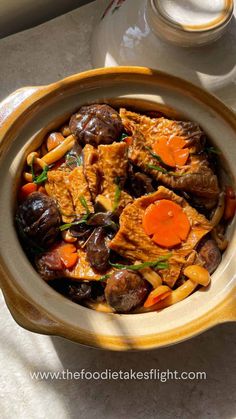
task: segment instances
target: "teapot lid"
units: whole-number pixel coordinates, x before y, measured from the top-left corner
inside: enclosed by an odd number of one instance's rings
[[[161,36],[172,42],[182,44],[184,46],[207,43],[217,38],[221,35],[232,16],[233,10],[233,0],[150,0],[151,9],[153,14],[152,18],[154,29]]]
[[[233,2],[229,0],[190,0],[154,0],[154,6],[158,9],[160,14],[172,24],[181,26],[185,30],[191,31],[208,30],[220,25],[225,22],[231,14],[233,6]]]

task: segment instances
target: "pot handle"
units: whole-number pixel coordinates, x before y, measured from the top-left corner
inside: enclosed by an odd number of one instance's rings
[[[54,318],[44,311],[42,312],[27,297],[23,296],[20,290],[14,284],[9,282],[7,270],[1,265],[0,268],[0,283],[4,298],[8,308],[17,323],[24,328],[33,332],[45,334],[50,335],[60,335],[59,330],[62,331],[62,326]]]
[[[50,335],[60,335],[62,331],[62,326],[54,319],[44,312],[43,313],[34,305],[23,297],[18,290],[14,289],[9,289],[6,283],[3,283],[2,289],[5,301],[10,312],[15,321],[22,327],[32,332]]]
[[[219,323],[223,323],[232,321],[236,321],[236,288],[233,288],[226,298],[214,309],[214,317],[217,318],[217,319]]]
[[[3,137],[7,132],[10,127],[19,116],[21,114],[28,110],[31,105],[35,102],[39,100],[53,89],[53,84],[46,86],[34,86],[24,87],[17,90],[12,93],[5,99],[0,103],[0,142]]]
[[[29,330],[40,333],[49,334],[58,334],[58,323],[48,315],[43,314],[30,302],[23,297],[19,291],[13,285],[9,287],[9,280],[5,277],[7,274],[4,270],[0,268],[1,277],[0,280],[0,288],[2,291],[7,305],[13,317],[19,325]],[[48,86],[38,86],[26,87],[16,90],[0,103],[0,142],[1,144],[1,139],[8,131],[10,127],[18,117],[22,113],[28,109],[31,104],[38,100],[48,92],[50,91],[50,85]]]

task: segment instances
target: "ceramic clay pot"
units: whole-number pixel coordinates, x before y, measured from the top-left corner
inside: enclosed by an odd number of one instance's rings
[[[13,221],[16,202],[16,195],[22,168],[26,154],[38,146],[47,132],[59,126],[77,109],[83,104],[106,102],[116,105],[130,105],[142,110],[159,110],[175,118],[184,118],[198,122],[215,145],[222,151],[223,176],[229,177],[233,185],[236,174],[236,122],[235,115],[222,103],[208,93],[178,78],[146,68],[134,67],[119,67],[114,68],[94,70],[75,75],[47,86],[29,87],[18,90],[0,104],[0,177],[1,181],[0,196],[0,284],[7,304],[14,318],[23,327],[34,332],[62,336],[79,343],[96,347],[117,350],[140,349],[154,348],[172,344],[194,336],[217,324],[236,320],[236,239],[235,220],[228,228],[229,245],[217,270],[212,276],[211,285],[206,289],[197,291],[185,300],[161,311],[142,314],[122,315],[98,312],[76,304],[60,295],[41,279],[28,260],[19,242]]]

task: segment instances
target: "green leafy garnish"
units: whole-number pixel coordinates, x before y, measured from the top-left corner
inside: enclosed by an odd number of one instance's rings
[[[86,213],[87,218],[90,213],[90,211],[86,200],[84,196],[80,196],[79,198],[81,205],[85,208],[86,212]]]
[[[151,147],[146,146],[144,147],[148,152],[149,150],[149,153],[152,157],[158,161],[163,164],[165,164],[159,155],[154,152],[151,148]]]
[[[114,182],[116,185],[114,200],[113,209],[112,207],[112,212],[114,212],[117,208],[119,204],[121,195],[120,180],[120,179],[121,178],[117,177]]]
[[[147,267],[151,267],[155,269],[167,269],[169,266],[169,264],[167,260],[171,255],[169,254],[167,255],[159,258],[155,261],[149,262],[144,262],[139,264],[129,265],[118,264],[110,262],[109,261],[110,265],[117,269],[123,269],[134,270],[134,271],[146,268]]]
[[[31,162],[29,166],[30,166],[30,170],[32,177],[33,181],[35,177],[35,176],[33,164],[34,164],[34,157],[33,157]]]
[[[87,219],[87,216],[83,216],[81,220],[69,223],[62,224],[59,228],[61,232],[62,231],[63,231],[68,229],[75,225],[77,225],[81,224],[86,223]]]
[[[121,192],[120,183],[120,178],[121,177],[117,176],[114,181],[114,182],[116,186],[114,200],[112,211],[113,212],[117,209],[120,201]]]
[[[167,174],[172,176],[179,177],[186,175],[184,174],[177,173],[175,172],[169,171],[159,166],[151,165],[150,164],[146,166],[148,167],[148,168],[159,171],[164,174]]]
[[[70,168],[75,162],[75,158],[72,156],[67,155],[66,158],[65,163],[66,161],[66,166],[67,164]]]
[[[70,168],[76,163],[77,166],[81,166],[82,164],[82,156],[78,156],[67,154],[65,162]]]
[[[220,155],[221,153],[219,150],[212,146],[208,147],[205,147],[205,151],[208,153],[210,153]]]
[[[78,155],[80,156],[77,156],[77,166],[81,166],[83,162],[83,160],[82,155]]]
[[[117,209],[117,208],[119,204],[121,194],[121,190],[119,186],[120,185],[116,185],[116,187],[114,201],[113,210],[112,208],[113,212]]]
[[[99,281],[103,282],[107,280],[110,276],[110,274],[106,274],[102,276],[99,278]]]
[[[160,171],[161,173],[168,174],[169,172],[165,169],[159,166],[154,165],[150,164],[148,164],[147,167],[154,170]]]
[[[124,133],[122,133],[118,140],[119,142],[124,140],[124,139],[128,137],[128,134]]]
[[[46,165],[40,175],[36,176],[33,177],[33,182],[36,184],[40,184],[46,181],[47,179],[47,173],[49,169],[49,166]]]
[[[40,175],[36,176],[35,174],[33,164],[34,166],[34,157],[33,157],[31,162],[29,166],[30,166],[30,171],[32,175],[32,179],[35,184],[40,184],[47,180],[47,173],[49,169],[49,166],[47,165],[46,164],[43,170]]]
[[[69,223],[62,224],[59,228],[60,228],[60,231],[63,231],[68,229],[75,225],[77,225],[81,224],[86,223],[88,218],[90,214],[90,211],[88,205],[84,196],[80,196],[79,199],[82,205],[85,209],[86,210],[86,214],[84,214],[80,220]]]

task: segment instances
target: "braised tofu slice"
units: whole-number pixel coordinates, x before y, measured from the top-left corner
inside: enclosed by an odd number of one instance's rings
[[[80,166],[71,171],[68,177],[69,190],[72,197],[73,203],[75,209],[76,217],[78,218],[83,215],[87,212],[85,205],[83,205],[82,201],[85,200],[87,208],[90,212],[94,212],[93,206],[91,200],[91,196],[88,185],[83,172],[83,168],[84,167]]]
[[[137,199],[131,204],[124,209],[120,217],[120,228],[117,234],[111,241],[109,247],[118,253],[134,262],[138,260],[142,262],[149,261],[155,261],[158,257],[166,255],[168,252],[166,248],[161,247],[152,240],[145,232],[143,226],[143,218],[146,208],[151,204],[162,199],[168,199],[180,205],[188,218],[191,227],[186,241],[183,241],[178,247],[170,249],[171,255],[169,262],[169,269],[165,270],[160,270],[159,274],[163,277],[163,281],[172,288],[178,278],[182,268],[185,264],[187,258],[200,240],[204,236],[213,228],[210,222],[201,214],[200,214],[183,199],[167,188],[160,186],[156,192]]]
[[[67,172],[60,170],[52,170],[48,171],[48,186],[47,190],[50,195],[56,199],[61,213],[63,222],[68,223],[72,222],[76,218],[78,218],[86,213],[86,208],[81,202],[81,198],[85,199],[89,211],[93,212],[93,206],[91,201],[91,197],[88,186],[87,182],[84,175],[82,166],[74,168],[71,172]]]
[[[120,110],[120,114],[123,124],[127,130],[132,134],[137,131],[141,133],[145,138],[147,142],[151,144],[156,141],[157,136],[164,135],[169,137],[172,135],[182,137],[186,140],[186,146],[190,149],[191,153],[196,153],[200,151],[204,148],[205,142],[205,135],[199,125],[193,122],[189,121],[181,121],[171,120],[163,117],[157,118],[151,118],[145,115],[141,115],[137,113],[128,111],[122,108]]]
[[[132,202],[132,198],[129,194],[122,190],[127,176],[128,163],[127,148],[126,143],[123,142],[119,143],[114,143],[110,145],[100,145],[98,148],[99,160],[100,168],[102,175],[101,195],[108,199],[110,202],[111,209],[114,205],[117,188],[118,186],[121,190],[118,205],[119,209],[123,209],[128,203]]]
[[[68,223],[72,222],[75,218],[74,213],[74,207],[72,197],[69,188],[69,178],[68,180],[69,173],[64,171],[56,170],[49,170],[48,173],[48,182],[49,186],[46,191],[54,198],[56,199],[62,218],[63,222]]]
[[[92,145],[88,144],[84,147],[83,152],[83,165],[84,175],[88,184],[89,190],[91,194],[92,200],[94,201],[99,193],[100,181],[100,177],[98,161],[98,153],[96,149]]]
[[[216,203],[219,193],[219,187],[217,177],[211,168],[207,159],[207,155],[203,152],[205,143],[205,136],[202,130],[196,123],[190,122],[169,120],[165,118],[151,118],[121,109],[120,114],[124,125],[128,131],[132,133],[132,143],[129,148],[128,155],[129,160],[135,165],[141,168],[145,173],[149,174],[155,179],[169,187],[191,193],[203,198],[202,201],[211,201],[213,207]],[[164,165],[157,158],[153,156],[153,146],[161,136],[168,138],[178,137],[185,141],[184,149],[188,148],[189,156],[184,166],[168,167]]]

